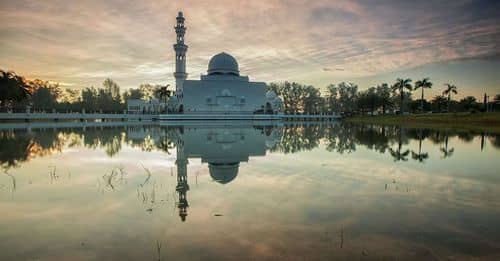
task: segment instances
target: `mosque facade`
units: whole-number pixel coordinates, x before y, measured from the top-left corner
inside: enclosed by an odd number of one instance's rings
[[[175,52],[175,70],[174,75],[176,82],[176,90],[175,95],[170,98],[168,105],[171,111],[176,113],[191,114],[215,114],[219,115],[230,114],[278,114],[282,112],[283,102],[273,91],[267,91],[265,82],[251,82],[248,77],[240,75],[238,63],[234,57],[227,53],[222,52],[213,56],[210,60],[208,66],[207,75],[201,75],[200,80],[187,80],[186,63],[186,56],[188,48],[184,41],[186,30],[184,23],[185,19],[181,11],[176,18],[178,24],[174,27],[176,32],[176,42],[173,47]]]

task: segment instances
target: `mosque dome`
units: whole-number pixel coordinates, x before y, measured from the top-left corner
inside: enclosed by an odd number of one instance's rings
[[[239,167],[239,162],[236,162],[232,163],[209,163],[209,172],[212,179],[222,184],[226,184],[230,182],[237,176]]]
[[[239,73],[238,64],[235,58],[232,56],[224,52],[220,52],[222,53],[217,54],[210,59],[208,67],[208,75],[219,75],[217,74],[226,75],[234,75],[239,76]]]

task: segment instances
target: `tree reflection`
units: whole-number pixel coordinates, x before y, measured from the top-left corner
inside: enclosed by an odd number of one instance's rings
[[[311,150],[322,146],[328,151],[341,154],[354,152],[361,147],[384,154],[388,151],[391,158],[397,162],[411,159],[423,163],[431,158],[429,152],[423,151],[422,143],[428,139],[437,149],[443,159],[453,157],[455,149],[450,143],[450,137],[458,137],[461,141],[470,142],[476,137],[481,136],[481,150],[488,139],[494,149],[500,149],[500,136],[495,134],[445,130],[435,130],[419,128],[403,128],[399,126],[384,126],[368,124],[356,124],[344,122],[330,123],[295,123],[282,126],[254,126],[253,128],[259,129],[265,137],[275,136],[272,141],[266,144],[268,150],[287,154]],[[169,154],[175,149],[178,143],[178,136],[184,131],[182,126],[176,126],[163,127],[152,125],[135,126],[68,128],[48,128],[12,130],[0,130],[0,168],[5,169],[10,169],[34,158],[46,156],[61,152],[66,148],[73,148],[84,147],[90,149],[102,149],[110,158],[119,154],[124,145],[144,151],[162,151]],[[408,141],[409,139],[418,140],[418,147],[412,148]],[[390,144],[398,144],[394,149]]]
[[[492,146],[497,149],[500,149],[500,135],[494,135],[496,136],[492,136],[490,140]]]
[[[356,143],[354,139],[354,129],[349,127],[350,124],[336,124],[328,129],[326,140],[327,138],[327,144],[326,149],[329,151],[334,151],[341,154],[345,152],[349,153],[356,150]]]
[[[157,148],[166,153],[169,155],[171,154],[170,151],[175,148],[174,142],[166,137],[162,137],[158,144],[157,143]]]
[[[399,135],[398,136],[398,146],[397,150],[393,150],[391,147],[389,150],[390,153],[393,158],[394,161],[408,161],[409,150],[402,151],[402,134],[403,132],[401,127],[399,127],[398,130]]]
[[[294,153],[305,150],[310,150],[318,147],[320,139],[322,138],[324,134],[325,126],[318,124],[313,125],[293,124],[284,127],[282,141],[275,146],[271,151],[278,151],[286,154],[289,153]]]
[[[429,157],[428,153],[422,153],[421,148],[422,150],[422,141],[424,138],[424,133],[423,129],[419,129],[418,134],[419,145],[418,149],[418,153],[417,153],[413,151],[411,152],[412,154],[412,158],[422,163],[423,162],[427,159],[429,158]]]
[[[12,132],[2,132],[0,135],[0,161],[2,169],[8,169],[14,166],[16,166],[21,162],[28,160],[30,156],[30,147],[32,146],[32,142],[30,138],[23,135],[16,135]]]
[[[449,136],[445,131],[444,137],[444,141],[445,145],[440,150],[442,153],[442,158],[447,158],[452,156],[454,152],[454,148],[452,148],[448,149],[448,144]]]

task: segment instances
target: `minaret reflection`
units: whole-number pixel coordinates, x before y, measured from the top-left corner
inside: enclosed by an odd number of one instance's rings
[[[176,167],[177,165],[177,184],[176,189],[179,200],[177,205],[180,218],[184,222],[188,214],[187,210],[189,206],[187,195],[189,188],[187,173],[188,171],[187,167],[189,158],[200,158],[202,163],[208,163],[208,167],[209,173],[213,180],[221,184],[226,184],[235,179],[238,173],[240,162],[248,162],[250,156],[265,156],[267,148],[270,148],[280,141],[282,137],[282,128],[278,126],[261,126],[245,125],[237,124],[239,125],[223,126],[212,125],[208,126],[193,126],[185,125],[178,128],[177,134],[175,140],[177,152]]]
[[[182,140],[179,140],[177,146],[177,157],[176,161],[177,171],[177,183],[176,190],[178,194],[179,202],[178,200],[179,215],[184,223],[186,219],[187,213],[187,209],[189,206],[187,199],[187,191],[189,190],[189,186],[187,178],[187,168],[188,160],[184,152],[184,148]]]

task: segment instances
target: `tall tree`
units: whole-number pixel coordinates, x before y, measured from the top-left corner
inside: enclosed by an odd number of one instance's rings
[[[62,96],[60,100],[67,103],[72,103],[81,101],[81,94],[79,90],[74,89],[66,88],[62,94]]]
[[[475,97],[471,96],[469,96],[462,98],[459,102],[459,104],[462,109],[463,110],[467,111],[472,109],[476,109],[480,106],[479,105]]]
[[[61,96],[62,91],[59,84],[52,84],[47,81],[36,79],[29,82],[32,89],[32,95],[31,100],[35,109],[40,109],[45,110],[54,109],[57,103],[57,99]]]
[[[494,111],[496,110],[498,105],[500,105],[500,94],[496,94],[494,98],[493,99],[493,104],[491,106],[491,110]],[[499,138],[498,140],[500,140]]]
[[[31,93],[30,86],[24,78],[18,75],[11,71],[6,71],[0,70],[0,107],[5,107],[10,108],[15,103],[26,100],[30,97]]]
[[[358,94],[358,87],[357,85],[353,83],[349,83],[341,82],[338,86],[339,96],[338,100],[340,104],[341,110],[342,112],[347,113],[345,112],[350,113],[355,109],[356,101]]]
[[[327,90],[326,99],[329,113],[339,113],[338,91],[338,89],[335,84],[331,84],[326,87]]]
[[[432,105],[433,109],[437,109],[438,112],[441,112],[443,107],[446,106],[447,102],[447,100],[445,96],[441,95],[438,95],[434,97],[431,102],[431,107]]]
[[[415,90],[421,89],[420,109],[423,114],[424,106],[424,89],[428,88],[428,89],[432,88],[432,81],[431,83],[428,77],[426,78],[425,78],[416,82],[415,83]]]
[[[98,93],[96,88],[92,87],[88,87],[82,90],[82,107],[89,112],[93,110],[96,110],[98,105],[97,103],[98,99]]]
[[[170,97],[172,93],[168,88],[171,85],[167,84],[166,86],[162,86],[155,89],[155,96],[156,96],[165,103],[166,103],[169,97]]]
[[[375,87],[372,87],[364,91],[359,92],[357,96],[357,106],[360,111],[361,109],[361,113],[365,113],[366,111],[370,111],[373,116],[374,111],[379,107],[379,100],[380,100],[377,96]]]
[[[303,97],[303,109],[304,113],[311,114],[317,114],[319,113],[321,108],[321,95],[319,89],[316,88],[312,86],[304,86],[302,87]]]
[[[143,94],[139,88],[132,88],[123,93],[123,98],[125,102],[129,99],[143,99]]]
[[[376,94],[382,107],[382,113],[385,114],[388,107],[391,106],[392,108],[391,97],[391,91],[387,83],[381,83],[383,84],[377,86],[376,89]]]
[[[457,87],[455,85],[448,83],[445,84],[446,88],[443,92],[443,96],[444,95],[448,97],[447,100],[448,100],[447,105],[448,109],[447,107],[448,112],[450,112],[450,108],[451,96],[453,94],[457,94]]]
[[[498,103],[500,102],[500,94],[496,94],[494,98],[494,100],[497,104]]]
[[[376,87],[370,87],[367,91],[368,105],[370,109],[372,116],[374,112],[379,106],[379,100],[376,94]]]
[[[119,85],[108,77],[102,84],[104,89],[98,89],[98,104],[101,110],[104,110],[108,112],[113,111],[119,111],[122,107],[120,89]]]
[[[407,78],[407,79],[398,78],[392,87],[393,92],[398,92],[400,97],[400,114],[402,114],[404,109],[403,106],[405,90],[412,91],[411,79]]]
[[[107,77],[103,83],[103,86],[106,92],[110,94],[112,99],[115,101],[120,101],[121,97],[120,96],[120,88],[118,84],[111,79]]]
[[[148,83],[146,84],[141,84],[139,87],[143,96],[143,99],[147,100],[151,100],[154,97],[155,93],[156,86]]]

